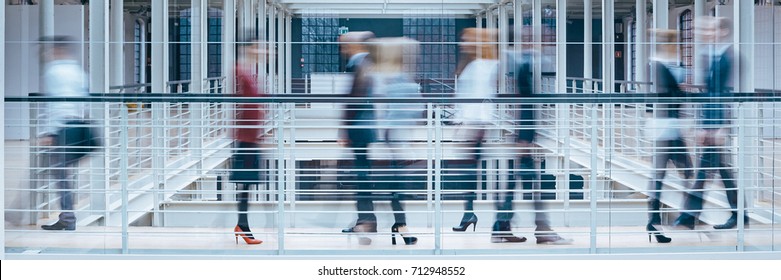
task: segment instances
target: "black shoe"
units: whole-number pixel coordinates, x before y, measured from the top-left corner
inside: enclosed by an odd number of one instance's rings
[[[354,227],[351,227],[343,229],[342,230],[341,232],[344,233],[351,233],[355,232]]]
[[[737,215],[732,215],[724,224],[716,225],[713,226],[714,229],[732,229],[736,227],[738,223],[737,219]],[[744,217],[744,223],[745,227],[748,227],[749,222],[749,218],[745,216]]]
[[[526,241],[527,239],[524,237],[518,237],[508,232],[509,233],[498,233],[496,232],[491,234],[491,242],[494,243],[521,243]]]
[[[657,242],[660,243],[670,243],[672,239],[668,237],[665,236],[650,223],[648,224],[647,225],[646,230],[648,231],[649,237],[649,244],[651,241],[651,235],[653,235]]]
[[[692,230],[695,228],[696,221],[695,217],[689,214],[683,213],[674,221],[673,226],[676,227],[682,227],[687,229]]]
[[[477,230],[476,229],[476,224],[478,220],[477,216],[473,213],[465,213],[459,225],[460,226],[454,227],[452,229],[453,231],[462,232],[466,231],[470,225],[473,225],[473,231]]]
[[[391,230],[392,232],[392,245],[396,245],[396,239],[395,235],[398,233],[402,238],[406,246],[407,245],[412,245],[416,244],[418,240],[417,237],[413,237],[405,233],[407,232],[406,224],[396,223],[392,226]],[[407,235],[406,237],[405,234]]]
[[[524,237],[520,237],[514,236],[511,232],[511,226],[509,221],[496,221],[492,227],[491,242],[494,243],[518,243],[525,242],[527,239]]]
[[[569,245],[573,243],[574,242],[573,240],[568,238],[564,238],[555,233],[551,233],[547,234],[535,234],[536,242],[537,244],[556,245]]]
[[[57,221],[57,222],[51,225],[43,225],[40,227],[44,230],[67,230],[71,231],[75,230],[75,224],[67,224],[61,221]]]

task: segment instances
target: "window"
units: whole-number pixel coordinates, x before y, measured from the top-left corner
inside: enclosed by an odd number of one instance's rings
[[[455,71],[457,63],[456,57],[458,50],[456,33],[455,28],[455,18],[451,18],[405,17],[403,21],[403,35],[421,43],[416,57],[405,58],[405,67],[410,72],[415,74],[415,78],[424,80],[433,79],[438,80],[452,77]],[[448,91],[448,86],[441,84],[431,84],[429,88],[424,89],[428,92],[440,93]]]
[[[694,50],[693,45],[694,42],[692,14],[691,10],[685,10],[680,16],[680,21],[679,25],[680,31],[681,55],[681,62],[683,67],[687,70],[686,72],[685,83],[689,84],[693,83],[692,67],[693,67]]]
[[[636,22],[637,21],[633,20],[630,26],[630,33],[631,39],[630,48],[630,54],[631,58],[630,63],[631,81],[637,81],[637,58],[636,49],[637,35]],[[636,84],[632,84],[631,87],[636,90]]]
[[[146,30],[144,21],[140,19],[135,21],[134,28],[133,46],[134,62],[134,78],[133,83],[140,84],[145,82],[145,76],[143,72],[145,66],[144,51],[143,53],[144,45],[145,40],[146,42],[145,34]]]
[[[303,67],[302,72],[305,75],[317,72],[339,72],[339,46],[331,43],[337,41],[339,26],[339,18],[311,17],[304,17],[302,20],[302,40],[304,44],[302,47],[302,63]]]
[[[222,74],[222,24],[222,19],[219,15],[213,16],[210,11],[208,21],[208,56],[207,60],[208,70],[208,78],[220,77]]]
[[[524,31],[522,35],[523,42],[533,42],[537,45],[539,43],[542,55],[542,60],[546,62],[542,64],[542,73],[551,73],[555,72],[556,58],[556,24],[556,9],[547,8],[543,12],[541,19],[541,42],[534,42],[533,26],[533,15],[532,11],[525,12],[523,18]]]

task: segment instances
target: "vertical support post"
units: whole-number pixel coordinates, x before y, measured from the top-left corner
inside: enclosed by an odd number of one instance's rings
[[[542,44],[542,5],[541,0],[533,0],[534,5],[533,6],[533,37],[534,45],[537,51],[534,54],[534,67],[533,71],[534,81],[541,81],[535,83],[535,92],[542,93],[542,64],[540,63],[542,60],[543,45]]]
[[[126,255],[129,251],[128,220],[128,208],[129,196],[128,189],[129,185],[128,162],[128,135],[129,125],[128,106],[120,105],[121,114],[120,139],[119,147],[120,159],[119,166],[120,172],[119,177],[121,189],[121,203],[122,235],[122,253]]]
[[[614,0],[603,0],[602,11],[603,24],[602,28],[603,32],[603,68],[603,84],[602,93],[616,93],[615,84],[615,19]],[[613,108],[612,104],[602,103],[602,117],[598,119],[595,117],[595,125],[602,121],[602,140],[603,145],[601,150],[604,154],[601,164],[601,169],[600,178],[602,178],[600,185],[600,190],[605,191],[597,197],[602,198],[607,196],[607,190],[609,190],[609,184],[605,179],[610,169],[609,155],[614,147],[613,142],[614,135],[612,121],[614,119],[613,112]],[[595,108],[598,105],[594,104]]]
[[[593,9],[592,0],[584,0],[584,63],[584,67],[583,76],[584,80],[582,85],[583,93],[590,93],[592,88],[593,68]],[[642,1],[644,0],[637,0]]]
[[[669,23],[669,0],[653,0],[653,16],[654,28],[661,29],[668,29]]]
[[[105,0],[89,4],[89,65],[91,74],[89,76],[89,87],[91,93],[107,93],[109,88],[109,69],[107,68],[109,56],[108,42],[109,36],[109,5]],[[97,158],[91,161],[90,189],[93,194],[90,198],[90,210],[106,210],[108,204],[106,191],[109,187],[109,174],[108,170],[111,147],[110,139],[106,138],[106,147],[102,160]],[[103,135],[108,136],[110,125],[107,103],[91,103],[91,118],[102,121]],[[124,229],[122,233],[123,244],[127,237],[127,233]],[[126,154],[119,157],[127,157]],[[123,246],[123,250],[127,248]]]
[[[287,74],[285,71],[285,61],[288,59],[285,55],[284,45],[283,42],[285,34],[285,11],[280,8],[276,18],[277,22],[277,29],[276,36],[277,40],[275,45],[277,50],[277,84],[277,94],[286,92],[285,83],[285,77]]]
[[[733,71],[737,76],[733,78],[736,91],[742,93],[751,93],[755,92],[754,71],[754,49],[755,9],[753,1],[736,1],[733,5],[734,10],[733,14],[735,18],[734,22],[733,35],[735,55],[733,55],[737,71]],[[748,136],[759,137],[758,132],[755,128],[759,110],[749,102],[738,105],[738,112],[741,123],[738,132],[738,172],[737,176],[738,196],[738,251],[744,251],[745,235],[744,218],[746,205],[745,201],[746,195],[746,189],[756,185],[745,169],[752,168],[746,164],[756,162],[751,158],[758,154],[757,143],[748,142]]]
[[[266,0],[259,0],[257,9],[258,31],[258,37],[259,41],[263,43],[264,48],[268,48],[267,37],[266,35],[268,31],[267,28],[267,23],[268,17]],[[261,89],[265,92],[269,92],[268,83],[268,78],[266,77],[267,71],[267,56],[262,56],[259,58],[258,73],[258,77],[262,84],[260,85]]]
[[[490,8],[485,11],[486,15],[486,23],[485,25],[486,29],[495,29],[496,27],[496,17],[492,8]]]
[[[603,64],[602,71],[603,84],[602,89],[603,93],[615,93],[615,88],[614,76],[615,62],[614,51],[615,47],[614,43],[615,39],[614,24],[614,0],[602,0],[602,28],[603,32],[602,37]]]
[[[40,0],[38,6],[40,14],[39,23],[39,32],[40,36],[51,36],[55,35],[54,26],[54,0]],[[43,74],[45,70],[44,68],[45,66],[42,59],[39,64],[39,73]],[[43,85],[41,81],[39,88],[43,89]],[[33,40],[38,40],[38,38],[33,38]],[[5,17],[5,13],[1,16]]]
[[[733,3],[734,11],[734,26],[733,31],[734,49],[735,53],[733,56],[735,60],[735,66],[737,71],[733,71],[736,75],[734,78],[734,87],[737,92],[746,93],[751,93],[755,91],[754,72],[754,39],[755,11],[753,1],[736,1]]]
[[[476,18],[476,27],[481,30],[484,26],[483,25],[483,17],[479,15]],[[486,21],[485,28],[488,28],[490,25],[490,18],[487,11],[485,11]],[[482,57],[482,48],[477,48],[477,57]],[[479,30],[477,31],[480,32]]]
[[[694,63],[693,72],[695,85],[700,85],[704,84],[704,79],[703,75],[706,67],[704,57],[700,55],[703,51],[703,47],[700,43],[704,41],[700,39],[698,32],[694,32],[695,34],[695,38],[693,48],[694,54],[693,52],[694,57],[693,61]],[[698,20],[701,20],[706,14],[706,0],[694,0],[694,23],[696,24]]]
[[[50,36],[55,35],[54,20],[54,0],[39,0],[40,18],[39,20],[40,24],[40,36]]]
[[[285,204],[286,200],[285,193],[285,166],[284,131],[284,116],[283,112],[284,108],[284,104],[278,102],[275,107],[276,111],[273,115],[276,119],[275,123],[276,129],[275,133],[277,144],[277,162],[276,166],[277,176],[276,184],[277,190],[277,224],[279,228],[277,229],[278,237],[278,249],[279,255],[283,255],[285,250],[285,230],[286,225]]]
[[[591,146],[591,157],[590,161],[591,169],[589,183],[590,220],[590,253],[596,254],[597,238],[598,208],[597,201],[599,197],[598,192],[599,181],[598,162],[599,149],[598,142],[598,129],[599,121],[598,106],[594,104],[590,107],[591,121],[590,142]]]
[[[557,20],[556,29],[557,35],[556,82],[556,93],[567,93],[567,21],[566,17],[567,11],[567,5],[566,0],[557,0],[557,4],[556,8],[557,14]],[[567,127],[569,124],[569,104],[556,104],[557,111],[556,115],[557,139],[566,139],[569,133]],[[559,174],[559,182],[562,184],[557,184],[557,193],[564,196],[564,209],[569,209],[569,175],[568,177],[569,168],[565,168],[563,172]],[[558,149],[557,156],[566,153],[570,146],[564,145],[566,141],[557,140],[557,145]],[[569,162],[565,161],[563,165],[568,166]],[[565,210],[565,222],[567,212]]]
[[[567,4],[565,0],[557,0],[557,4],[556,11],[557,15],[556,34],[557,41],[556,46],[556,93],[566,93],[567,81],[567,17],[566,19],[567,11]]]
[[[191,0],[191,54],[191,78],[190,93],[205,93],[204,81],[206,77],[207,61],[206,57],[208,53],[207,43],[208,39],[208,0]],[[201,134],[196,134],[200,137]]]
[[[669,5],[668,0],[653,0],[653,23],[654,29],[668,29],[669,23]],[[655,72],[653,67],[649,67],[650,71],[650,80],[655,81],[656,77]],[[655,36],[651,36],[650,45],[652,46],[656,46],[656,40]],[[651,57],[656,56],[656,49],[652,47],[649,52]],[[655,83],[651,87],[651,92],[657,92],[656,85]]]
[[[160,94],[168,91],[166,84],[169,78],[168,63],[168,28],[168,0],[152,1],[152,20],[151,24],[152,32],[151,54],[152,58],[151,76],[152,86],[152,92]],[[153,102],[151,116],[153,125],[152,130],[152,149],[151,153],[152,159],[153,187],[154,195],[153,226],[162,226],[162,215],[160,207],[160,191],[165,187],[165,170],[166,160],[165,156],[166,138],[164,126],[165,124],[165,104],[160,102]]]
[[[207,46],[208,34],[207,28],[208,22],[208,0],[191,0],[191,82],[189,91],[193,94],[200,94],[204,93],[204,82],[206,78],[207,60],[208,50]],[[200,176],[205,173],[203,166],[203,137],[206,123],[204,113],[207,109],[208,103],[192,103],[190,106],[190,128],[191,132],[189,141],[190,145],[191,157],[197,163],[195,167],[196,174]]]
[[[0,65],[5,65],[5,28],[0,28],[0,42],[4,42],[0,46]],[[2,216],[0,226],[0,244],[5,244],[5,215]],[[5,67],[0,67],[0,89],[5,89]],[[4,146],[5,140],[4,129],[5,125],[0,126],[0,139],[4,139],[0,143],[0,151],[6,151]],[[5,15],[5,8],[6,2],[4,1],[0,5],[0,15]],[[5,114],[0,114],[0,123],[5,124]],[[5,249],[0,250],[0,259],[5,259]],[[0,178],[5,178],[4,173],[5,168],[0,168]],[[5,162],[4,160],[5,152],[1,152],[0,155],[0,162]],[[5,184],[0,184],[0,192],[5,193]],[[0,100],[0,108],[5,108],[4,98]],[[0,209],[5,209],[4,199],[0,201]]]
[[[249,34],[242,34],[246,31],[254,29],[254,24],[251,24],[252,12],[253,12],[252,5],[252,0],[241,0],[240,7],[237,7],[238,26],[237,31],[238,29],[238,34],[241,34],[241,36],[245,36]]]
[[[440,105],[436,105],[434,117],[434,127],[435,131],[434,140],[435,147],[434,154],[434,181],[435,221],[434,225],[435,247],[434,255],[438,255],[442,253],[442,222],[443,218],[442,207],[442,180],[441,175],[443,150],[442,139],[442,123],[441,116],[442,110]]]
[[[109,47],[110,59],[107,60],[111,66],[110,73],[110,84],[106,85],[107,92],[110,85],[124,85],[124,12],[124,5],[122,0],[111,0],[110,5],[110,39]],[[120,143],[120,148],[119,153],[120,159],[119,163],[122,207],[122,254],[128,254],[128,214],[127,210],[128,200],[128,188],[129,184],[128,179],[128,128],[128,108],[123,104],[119,104],[121,112]]]
[[[521,49],[522,42],[523,18],[523,0],[514,0],[514,9],[513,16],[514,22],[513,26],[514,38],[514,50],[517,54]]]
[[[499,93],[503,94],[507,93],[508,56],[504,54],[507,48],[507,43],[509,39],[508,26],[509,28],[508,16],[506,6],[505,4],[500,4],[498,7],[498,37],[499,43],[498,48],[499,69]],[[502,107],[507,108],[503,104]]]
[[[278,60],[277,58],[276,51],[276,7],[272,6],[268,6],[268,47],[269,45],[268,54],[268,94],[276,94],[277,92],[276,81],[275,77],[277,72],[276,71],[276,64]]]
[[[285,93],[292,93],[292,42],[292,14],[287,14],[285,18],[285,74]]]
[[[434,136],[435,123],[434,116],[435,109],[433,103],[427,103],[426,112],[426,130],[427,134],[426,149],[427,162],[426,171],[426,181],[427,187],[426,198],[427,206],[426,210],[429,211],[436,209],[434,193],[435,184],[434,177]],[[432,220],[427,218],[427,226],[432,226]],[[434,223],[436,222],[437,216],[439,213],[435,211]]]
[[[639,82],[644,83],[648,82],[648,63],[647,24],[647,0],[636,0],[636,26],[635,30],[636,34],[634,43],[636,52],[636,80]],[[642,93],[647,93],[651,89],[645,84],[639,84],[637,88],[637,92]]]
[[[223,93],[228,94],[233,94],[236,92],[235,85],[235,77],[233,71],[233,65],[235,64],[236,38],[236,0],[223,0],[223,51],[222,64],[223,74],[226,78],[224,86],[225,88]]]
[[[111,14],[110,31],[111,40],[110,44],[111,64],[111,82],[109,85],[119,86],[125,84],[124,79],[124,30],[124,25],[123,0],[111,0],[111,5],[110,9]]]

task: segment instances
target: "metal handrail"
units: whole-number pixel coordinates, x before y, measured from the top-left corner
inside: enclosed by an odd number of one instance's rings
[[[781,102],[781,92],[775,92],[734,93],[716,99],[698,94],[688,94],[678,97],[660,97],[656,94],[607,94],[603,93],[581,94],[538,94],[531,97],[519,97],[509,94],[487,99],[475,98],[460,98],[445,94],[427,94],[426,97],[404,98],[367,97],[357,98],[344,95],[296,95],[292,94],[263,96],[247,98],[217,94],[167,94],[153,93],[137,94],[93,93],[86,97],[61,97],[41,96],[35,92],[26,97],[5,97],[5,102],[175,102],[212,102],[235,103],[438,103],[483,103],[487,102],[501,104],[511,103],[518,104],[561,104],[572,103],[587,104],[620,103],[710,103],[716,101],[726,103],[759,102]]]

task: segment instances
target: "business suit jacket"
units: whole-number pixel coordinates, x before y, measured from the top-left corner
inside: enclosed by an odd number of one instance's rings
[[[726,107],[718,98],[725,96],[728,92],[727,86],[731,77],[733,64],[732,47],[727,47],[721,52],[711,56],[709,66],[705,75],[706,91],[707,96],[713,103],[703,104],[703,124],[707,128],[719,128],[727,123],[725,119],[726,115]]]
[[[375,114],[374,105],[370,103],[362,104],[351,103],[346,105],[343,119],[345,125],[349,127],[346,129],[348,141],[352,147],[366,147],[368,144],[376,141]],[[367,56],[355,63],[354,70],[354,77],[351,89],[348,96],[355,98],[363,98],[371,96],[372,82],[366,73],[372,62]]]

